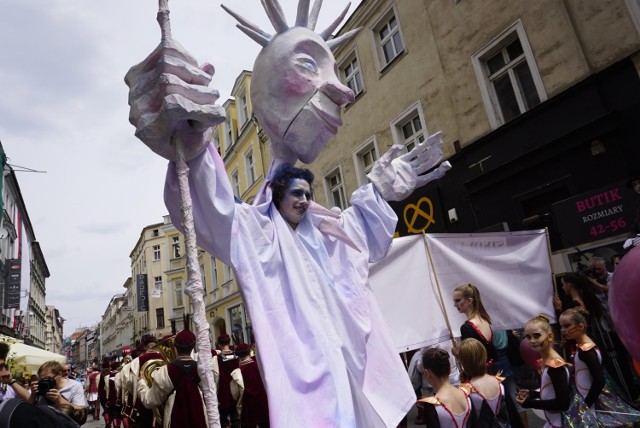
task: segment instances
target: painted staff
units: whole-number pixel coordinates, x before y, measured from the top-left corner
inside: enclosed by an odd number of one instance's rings
[[[159,0],[157,19],[161,29],[161,43],[148,58],[128,72],[125,80],[130,87],[131,122],[136,125],[136,136],[161,155],[176,162],[181,198],[181,221],[185,236],[187,271],[187,284],[185,291],[193,304],[193,317],[197,338],[198,368],[209,427],[220,428],[220,422],[216,390],[211,361],[211,345],[200,276],[192,209],[192,202],[189,187],[189,168],[187,164],[197,150],[209,143],[209,132],[200,141],[193,141],[185,130],[192,128],[197,133],[224,121],[224,110],[214,104],[219,96],[218,92],[207,88],[214,71],[213,67],[206,63],[200,68],[194,58],[176,53],[185,50],[171,37],[168,0]],[[179,68],[196,74],[195,82],[202,86],[197,97],[208,104],[207,109],[197,108],[198,112],[190,115],[195,106],[188,98],[193,95],[194,90],[188,85],[178,82],[166,73],[168,69],[175,73]],[[167,51],[182,62],[167,62]],[[158,74],[160,83],[156,85]],[[150,89],[155,84],[158,89]],[[167,146],[166,141],[172,142]]]

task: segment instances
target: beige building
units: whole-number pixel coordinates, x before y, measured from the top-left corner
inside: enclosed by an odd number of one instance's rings
[[[63,354],[63,334],[64,318],[61,317],[58,310],[52,305],[47,305],[46,310],[45,344],[45,350],[59,354]]]
[[[133,334],[129,337],[130,343],[135,344],[144,334],[151,334],[159,338],[170,333],[169,312],[173,309],[172,293],[167,280],[166,272],[169,271],[173,260],[180,257],[180,243],[168,240],[164,232],[164,223],[158,223],[144,227],[134,248],[130,254],[132,274],[131,292],[128,296],[128,303],[133,310]]]
[[[100,335],[102,347],[101,351],[101,355],[117,357],[121,356],[123,348],[131,346],[131,341],[132,333],[130,329],[125,328],[124,320],[128,315],[126,294],[122,293],[112,297],[102,317],[100,325]],[[86,361],[88,354],[86,347],[82,351],[82,356],[79,350],[73,361]],[[80,359],[81,355],[83,359]]]
[[[404,144],[408,149],[440,129],[444,133],[445,155],[454,166],[445,178],[419,189],[403,202],[392,204],[399,217],[398,234],[429,232],[469,232],[487,230],[514,230],[549,227],[553,251],[561,253],[572,252],[575,243],[589,247],[612,243],[616,245],[630,231],[633,218],[615,219],[623,227],[607,228],[602,225],[583,224],[582,217],[563,208],[560,202],[602,191],[601,187],[624,188],[623,181],[638,171],[640,129],[636,126],[640,103],[640,81],[638,77],[640,7],[636,1],[614,0],[525,1],[373,0],[360,3],[338,34],[362,27],[356,38],[335,52],[341,79],[357,93],[355,101],[343,109],[343,125],[311,168],[316,175],[315,198],[321,205],[347,207],[349,194],[366,182],[366,175],[372,164],[394,144]],[[626,197],[625,213],[634,213],[638,198]]]

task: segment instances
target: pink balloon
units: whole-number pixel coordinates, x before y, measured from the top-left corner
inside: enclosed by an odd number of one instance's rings
[[[638,311],[638,305],[640,302],[640,247],[636,247],[626,254],[616,268],[609,292],[609,309],[617,332],[620,338],[633,358],[640,360],[640,311]]]
[[[540,365],[538,360],[542,358],[540,353],[532,349],[529,344],[527,339],[525,339],[520,342],[520,353],[525,363],[530,367],[536,370],[540,370]]]

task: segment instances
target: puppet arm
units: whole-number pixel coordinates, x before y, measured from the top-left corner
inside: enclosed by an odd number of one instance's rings
[[[388,201],[397,201],[405,199],[417,188],[435,179],[441,178],[452,165],[447,161],[442,163],[430,173],[424,174],[434,167],[443,157],[441,133],[439,132],[429,137],[425,142],[418,144],[408,153],[395,157],[405,147],[401,145],[394,145],[382,156],[375,163],[371,171],[367,176],[369,180],[375,187],[383,198]]]

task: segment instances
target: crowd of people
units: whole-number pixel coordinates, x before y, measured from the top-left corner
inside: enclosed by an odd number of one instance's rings
[[[418,414],[415,424],[431,427],[529,427],[526,409],[538,409],[543,412],[547,427],[623,427],[640,426],[640,412],[638,408],[638,373],[633,372],[631,360],[610,321],[606,297],[610,283],[599,283],[597,277],[608,278],[597,274],[592,278],[583,273],[568,273],[562,276],[562,297],[557,295],[555,301],[559,323],[553,326],[548,315],[540,314],[528,321],[521,331],[493,331],[490,316],[483,306],[479,288],[469,283],[454,289],[453,296],[454,307],[468,318],[461,327],[461,338],[452,341],[452,346],[424,348],[415,353],[409,366],[409,373],[418,398]],[[532,353],[538,357],[528,368],[521,352]],[[592,267],[599,267],[605,261],[594,257]],[[529,376],[519,376],[523,371],[533,374],[536,382],[532,384]],[[602,291],[604,295],[596,298],[595,290]]]

